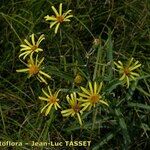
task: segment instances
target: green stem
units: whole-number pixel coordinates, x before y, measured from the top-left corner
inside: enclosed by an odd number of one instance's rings
[[[96,61],[95,68],[94,67],[93,81],[97,78],[95,77],[99,77],[100,75],[101,70],[101,66],[100,66],[102,62],[101,60],[102,58],[102,46],[100,45],[99,44],[98,48]]]
[[[84,26],[84,27],[90,34],[93,38],[94,39],[95,39],[94,35],[92,33],[85,24],[76,17],[74,15],[74,18]]]

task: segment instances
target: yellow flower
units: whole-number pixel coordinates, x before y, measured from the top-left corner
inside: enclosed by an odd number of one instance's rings
[[[39,48],[40,43],[45,39],[44,36],[44,34],[41,35],[37,41],[38,42],[35,42],[35,38],[33,33],[30,37],[31,37],[31,42],[33,43],[31,43],[26,39],[24,40],[25,44],[22,44],[20,45],[21,49],[20,48],[21,55],[20,53],[19,57],[22,57],[22,55],[24,60],[29,54],[32,58],[33,53],[36,52],[43,51],[43,49]]]
[[[97,103],[101,103],[107,105],[108,107],[108,103],[103,100],[102,99],[102,95],[101,97],[100,93],[102,86],[102,81],[99,86],[98,86],[96,82],[94,82],[94,87],[93,87],[91,82],[88,82],[89,88],[90,89],[88,89],[81,87],[81,91],[82,89],[83,93],[78,93],[81,98],[78,100],[82,102],[81,106],[83,107],[82,111],[87,110],[85,109],[91,110],[91,108],[96,106]]]
[[[76,93],[75,92],[71,94],[70,93],[70,98],[68,94],[66,97],[66,98],[68,102],[71,107],[70,109],[63,110],[61,111],[62,115],[62,116],[66,117],[69,116],[73,117],[73,116],[77,115],[78,120],[80,124],[81,125],[82,125],[82,121],[80,115],[81,113],[82,115],[81,106],[77,99]]]
[[[73,10],[68,10],[67,12],[62,14],[62,3],[60,3],[59,8],[59,13],[54,6],[51,7],[55,14],[55,16],[50,16],[48,15],[44,17],[46,21],[51,21],[50,24],[50,28],[51,28],[55,25],[56,25],[55,30],[55,34],[56,34],[61,23],[70,21],[69,17],[70,18],[74,16],[69,14],[71,13],[70,12]]]
[[[114,63],[118,69],[120,76],[121,76],[119,80],[122,81],[123,84],[126,84],[127,88],[129,88],[130,81],[135,80],[137,79],[135,78],[141,76],[136,72],[134,71],[142,65],[138,62],[140,61],[137,61],[133,62],[133,60],[135,59],[131,58],[126,65],[122,65],[124,64],[120,61],[117,62],[119,63],[114,62]]]
[[[47,97],[39,97],[39,99],[47,102],[47,103],[41,110],[41,114],[46,108],[45,115],[46,116],[47,116],[51,110],[54,105],[55,110],[58,110],[56,109],[61,108],[59,104],[58,105],[59,98],[58,100],[58,95],[60,91],[61,90],[56,91],[53,95],[49,86],[48,87],[48,92],[50,93],[47,93],[43,88],[42,90],[43,94]]]
[[[15,70],[18,72],[26,72],[30,75],[28,77],[30,78],[32,76],[36,76],[36,78],[41,82],[45,82],[43,83],[47,84],[46,80],[41,76],[44,76],[50,79],[52,78],[47,74],[42,71],[41,65],[44,60],[44,56],[39,62],[38,58],[38,54],[36,57],[36,58],[35,62],[32,57],[29,59],[28,64],[26,64],[27,68],[23,69]]]
[[[80,84],[83,80],[83,77],[79,74],[77,74],[74,79],[74,81],[76,84]]]

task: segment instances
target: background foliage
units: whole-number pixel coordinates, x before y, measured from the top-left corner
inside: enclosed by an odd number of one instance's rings
[[[20,141],[24,142],[37,141],[92,140],[91,147],[83,147],[80,149],[91,149],[95,150],[104,149],[114,150],[131,149],[139,150],[148,148],[150,142],[149,138],[150,124],[150,56],[149,50],[150,46],[150,0],[120,0],[116,1],[112,0],[48,0],[0,0],[0,7],[0,68],[0,141]],[[45,70],[52,76],[53,80],[49,81],[52,89],[62,89],[61,99],[65,100],[65,94],[79,86],[74,83],[75,76],[79,72],[85,80],[80,85],[85,85],[87,80],[91,80],[96,77],[97,81],[104,81],[105,85],[103,90],[110,105],[110,108],[99,107],[91,111],[83,116],[84,120],[84,125],[81,129],[78,123],[74,118],[67,119],[63,119],[60,113],[56,112],[57,115],[52,114],[46,117],[39,113],[42,105],[38,97],[41,93],[41,88],[46,86],[44,84],[40,84],[33,78],[27,79],[26,74],[16,73],[16,69],[23,67],[18,58],[18,54],[20,49],[20,43],[34,32],[37,36],[44,32],[46,39],[42,44],[44,51],[43,55],[45,58]],[[136,58],[142,64],[140,79],[128,89],[118,83],[118,76],[113,68],[112,61],[120,60],[124,61],[131,57]],[[54,31],[49,29],[49,24],[44,21],[44,16],[52,14],[51,6],[55,5],[57,9],[61,1],[63,4],[63,10],[72,9],[75,17],[71,19],[72,21],[68,24],[63,25],[57,35],[54,35]],[[93,45],[93,37],[100,39],[103,46],[101,54],[98,57],[98,48]],[[100,68],[95,77],[93,76],[96,66]],[[78,149],[81,147],[68,147],[64,149]],[[29,147],[23,146],[22,149],[32,149]],[[50,149],[62,149],[56,147]],[[12,147],[15,149],[19,149],[19,147]],[[7,146],[2,149],[8,149]]]

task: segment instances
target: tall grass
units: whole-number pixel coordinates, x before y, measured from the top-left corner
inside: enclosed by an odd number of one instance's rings
[[[99,150],[102,149],[119,150],[136,149],[134,150],[148,149],[150,141],[149,139],[150,123],[150,105],[150,55],[149,51],[150,45],[150,4],[149,0],[121,0],[117,1],[111,0],[89,0],[75,1],[67,0],[63,1],[59,0],[55,1],[47,0],[16,0],[6,1],[2,0],[0,4],[0,91],[0,141],[19,141],[24,143],[34,141],[77,141],[91,141],[91,147],[49,147],[49,149],[70,149],[74,150],[79,149]],[[45,84],[37,82],[35,78],[28,79],[26,74],[17,73],[16,69],[23,67],[18,58],[21,42],[33,33],[39,35],[44,32],[46,39],[42,44],[44,51],[43,55],[45,58],[45,69],[52,77],[48,84],[54,89],[61,89],[60,99],[64,102],[66,100],[65,95],[73,91],[78,91],[80,86],[86,86],[88,80],[95,80],[99,82],[103,81],[104,85],[102,92],[104,93],[106,99],[109,103],[109,107],[98,106],[92,110],[84,114],[82,117],[84,121],[82,128],[75,118],[63,118],[59,112],[52,112],[46,117],[39,112],[43,104],[38,98],[41,94],[41,88],[46,88]],[[142,64],[140,77],[128,90],[120,84],[113,62],[119,60],[125,61],[132,57],[136,58]],[[44,21],[44,16],[52,14],[51,5],[58,7],[60,2],[63,2],[63,10],[72,9],[74,17],[71,22],[62,26],[57,35],[54,34],[54,30],[49,30],[49,24]],[[78,72],[83,78],[82,84],[78,85],[74,84],[74,79]],[[23,144],[23,147],[12,147],[12,149],[31,149],[31,146]],[[99,40],[100,44],[95,45],[94,38]],[[33,149],[46,149],[46,147],[33,147]],[[8,147],[0,147],[0,149],[8,149]]]

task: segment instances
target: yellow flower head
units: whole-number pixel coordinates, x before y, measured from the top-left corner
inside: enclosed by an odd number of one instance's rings
[[[41,114],[44,110],[45,112],[45,116],[47,116],[50,112],[53,106],[54,106],[55,110],[58,110],[56,109],[61,108],[59,104],[58,105],[59,98],[58,100],[58,95],[60,91],[61,90],[56,91],[53,95],[50,88],[48,85],[48,94],[43,88],[42,90],[43,94],[47,97],[41,97],[40,95],[39,99],[47,102],[47,103],[41,110]],[[46,112],[45,110],[46,108]]]
[[[70,109],[63,110],[61,111],[62,115],[62,116],[66,117],[69,116],[74,117],[72,116],[77,115],[79,123],[81,124],[79,125],[82,125],[82,121],[80,115],[82,113],[81,108],[81,106],[77,99],[76,93],[75,92],[71,94],[69,95],[71,96],[67,95],[66,98],[68,102],[71,107]]]
[[[74,81],[76,84],[80,84],[83,80],[83,77],[79,74],[77,74],[74,79]]]
[[[81,87],[81,91],[82,89],[83,93],[78,93],[81,98],[78,100],[82,102],[81,106],[83,107],[82,111],[86,110],[86,109],[90,110],[91,108],[96,106],[97,103],[101,103],[107,105],[108,107],[108,103],[103,100],[102,99],[102,95],[101,97],[100,93],[102,86],[102,81],[99,86],[98,86],[96,82],[94,82],[94,87],[93,87],[91,82],[88,82],[89,88],[90,89],[88,89]]]
[[[39,62],[38,58],[38,54],[35,61],[34,61],[32,57],[29,59],[28,64],[26,64],[27,68],[23,69],[15,70],[18,72],[27,72],[29,74],[29,78],[32,76],[36,76],[37,78],[40,82],[45,82],[43,83],[47,84],[46,80],[41,76],[44,76],[50,79],[52,78],[47,74],[42,71],[41,65],[44,60],[44,56]]]
[[[29,54],[32,58],[33,53],[36,52],[43,51],[43,49],[39,48],[40,43],[45,39],[44,36],[44,34],[41,35],[37,41],[38,42],[35,42],[35,38],[33,33],[30,37],[31,37],[31,42],[33,43],[31,43],[26,39],[24,40],[25,44],[22,44],[20,45],[21,49],[20,48],[21,55],[20,53],[19,57],[22,57],[22,55],[24,60]]]
[[[50,21],[50,28],[51,28],[55,25],[56,25],[55,30],[55,34],[56,34],[61,23],[70,21],[69,17],[70,18],[74,16],[69,13],[73,10],[68,10],[67,12],[62,14],[62,3],[60,3],[59,8],[59,13],[54,6],[51,7],[55,14],[55,16],[50,16],[48,15],[44,17],[46,21]]]
[[[126,84],[127,88],[129,88],[130,81],[135,80],[137,79],[135,78],[140,76],[139,75],[136,71],[136,69],[140,67],[142,65],[138,62],[140,61],[137,61],[133,62],[133,60],[135,59],[131,58],[126,65],[122,65],[124,64],[120,61],[117,62],[119,63],[114,62],[114,63],[118,69],[120,76],[121,76],[119,80],[122,81],[123,84]]]

